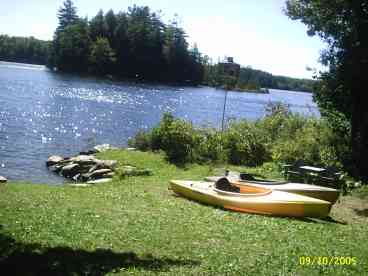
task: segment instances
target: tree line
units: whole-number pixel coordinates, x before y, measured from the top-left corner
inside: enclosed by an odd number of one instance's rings
[[[264,88],[299,91],[308,92],[313,92],[316,86],[317,82],[316,80],[295,78],[284,76],[277,76],[261,70],[254,69],[249,66],[240,68],[239,77],[237,78],[223,76],[218,64],[212,64],[208,56],[204,56],[203,60],[204,66],[204,76],[203,83],[212,86],[218,86],[222,87],[230,82],[230,87],[247,87],[253,90]]]
[[[172,20],[169,24],[165,24],[160,17],[160,13],[151,12],[149,7],[143,7],[135,6],[128,8],[128,11],[122,11],[115,13],[112,9],[105,13],[101,10],[90,20],[78,17],[76,8],[71,0],[66,0],[58,12],[59,24],[55,32],[48,63],[50,67],[55,67],[59,70],[71,72],[89,72],[102,75],[111,74],[123,77],[134,78],[145,80],[200,83],[203,78],[202,56],[195,45],[190,48],[187,41],[185,32],[179,25],[176,19]]]
[[[36,39],[33,37],[11,37],[7,35],[0,35],[0,60],[4,61],[24,63],[38,64],[42,65],[47,63],[49,54],[50,46],[50,42]]]

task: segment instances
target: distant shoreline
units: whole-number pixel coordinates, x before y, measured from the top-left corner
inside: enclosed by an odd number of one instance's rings
[[[195,87],[199,87],[204,86],[213,87],[217,89],[227,90],[227,89],[223,87],[217,87],[204,83],[200,84],[196,84],[185,82],[172,82],[162,81],[146,80],[138,78],[134,78],[122,77],[114,75],[109,74],[105,75],[98,75],[90,73],[66,72],[57,70],[53,70],[44,64],[37,64],[21,62],[12,61],[4,60],[0,60],[0,65],[8,65],[11,67],[21,69],[50,70],[48,71],[53,72],[59,74],[64,74],[74,76],[100,79],[103,80],[121,82],[126,82],[138,84],[146,84],[161,85],[176,86]],[[257,90],[236,88],[228,89],[229,91],[234,92],[245,93],[268,94],[270,89],[279,90],[302,93],[312,94],[312,91],[304,91],[287,89],[273,88],[266,87],[260,89],[265,89],[267,92]]]

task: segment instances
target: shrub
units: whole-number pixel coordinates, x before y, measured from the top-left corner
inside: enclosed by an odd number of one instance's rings
[[[151,135],[151,146],[152,150],[163,150],[166,154],[169,161],[176,163],[181,163],[194,161],[193,158],[193,150],[195,146],[198,139],[198,136],[193,127],[192,124],[179,119],[174,119],[171,114],[165,113],[163,118],[158,127],[153,129]]]
[[[285,137],[277,141],[272,148],[272,156],[275,161],[286,163],[293,163],[298,160],[303,160],[305,163],[324,166],[329,166],[342,167],[338,160],[336,152],[331,142],[332,142],[331,138],[334,136],[331,130],[324,121],[313,119],[305,119],[304,125],[302,127],[295,129],[295,136],[290,136],[289,139]]]
[[[146,132],[142,130],[136,134],[134,138],[128,140],[128,146],[136,148],[142,151],[147,151],[151,149],[152,147],[152,137],[151,132]]]
[[[266,149],[265,145],[260,138],[260,134],[257,130],[254,125],[245,121],[237,122],[231,122],[228,128],[224,134],[223,141],[223,146],[227,155],[227,158],[230,163],[237,165],[255,166],[260,165],[265,161],[269,159],[269,155]]]
[[[169,114],[165,114],[158,126],[147,132],[139,132],[128,144],[142,150],[164,150],[169,161],[176,163],[193,162],[228,162],[235,165],[256,166],[261,165],[266,161],[275,161],[279,163],[293,163],[300,159],[311,165],[332,166],[341,168],[341,156],[350,152],[346,140],[346,136],[337,136],[328,123],[324,120],[312,118],[306,118],[300,115],[291,113],[279,105],[271,109],[266,117],[255,122],[243,120],[239,121],[230,121],[228,128],[221,132],[215,129],[207,128],[194,128],[192,124],[176,118]]]
[[[199,141],[196,147],[195,154],[195,159],[201,162],[216,161],[226,162],[227,158],[224,152],[223,141],[223,137],[222,133],[214,129],[203,129],[198,133]]]

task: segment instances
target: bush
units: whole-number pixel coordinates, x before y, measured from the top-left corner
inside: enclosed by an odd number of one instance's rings
[[[263,162],[269,159],[269,155],[266,149],[265,145],[260,138],[260,134],[257,130],[254,125],[245,121],[241,121],[239,122],[231,122],[228,128],[224,134],[223,140],[223,144],[225,152],[226,152],[228,161],[233,164],[238,165],[255,166],[263,164]]]
[[[328,123],[324,120],[313,118],[306,118],[300,115],[289,112],[288,108],[279,104],[275,107],[271,106],[267,115],[262,119],[255,122],[251,122],[244,120],[230,122],[228,128],[221,132],[215,129],[207,128],[194,128],[192,124],[180,119],[175,119],[171,114],[164,114],[160,124],[148,132],[138,132],[135,138],[130,140],[128,144],[142,150],[162,150],[166,153],[168,160],[175,163],[194,162],[227,162],[234,165],[257,166],[267,161],[275,161],[279,163],[293,163],[300,160],[312,165],[342,167],[341,157],[349,152],[345,136],[337,136]]]
[[[175,163],[181,163],[190,162],[194,161],[193,156],[193,151],[196,145],[198,139],[197,135],[198,136],[193,127],[192,124],[179,119],[174,119],[171,114],[165,113],[163,118],[158,127],[153,129],[151,135],[151,146],[152,150],[163,150],[166,154],[169,161]]]
[[[299,160],[303,160],[305,163],[323,166],[330,166],[341,167],[341,165],[338,161],[337,155],[331,140],[334,136],[331,130],[323,120],[309,119],[305,119],[304,125],[296,130],[294,136],[290,136],[289,139],[279,139],[272,148],[272,154],[273,160],[284,163],[293,163]]]
[[[147,151],[151,149],[152,149],[152,136],[150,132],[146,132],[141,130],[141,131],[138,132],[133,139],[128,140],[128,146],[136,148],[142,151]]]

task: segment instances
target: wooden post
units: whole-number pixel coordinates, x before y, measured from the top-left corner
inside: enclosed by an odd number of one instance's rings
[[[225,113],[227,100],[228,90],[225,90],[225,96],[223,109],[222,120],[222,132],[224,131],[224,127]]]

